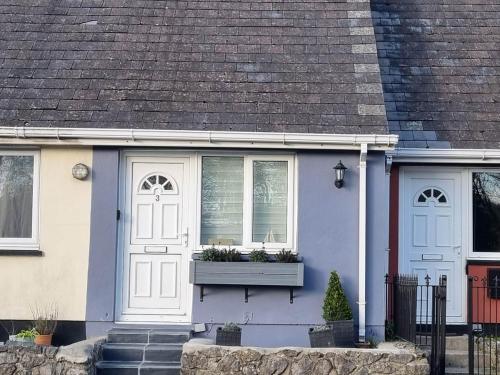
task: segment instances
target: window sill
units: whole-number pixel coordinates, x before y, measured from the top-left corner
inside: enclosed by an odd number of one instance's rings
[[[0,257],[3,256],[30,256],[39,257],[43,256],[43,252],[39,250],[14,250],[0,249]]]

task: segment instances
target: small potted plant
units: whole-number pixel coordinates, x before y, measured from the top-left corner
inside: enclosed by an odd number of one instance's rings
[[[223,327],[218,327],[216,334],[216,344],[226,346],[241,346],[241,328],[237,324],[229,322],[231,323],[225,323]]]
[[[330,276],[328,287],[326,291],[323,307],[323,317],[326,323],[325,325],[317,326],[309,329],[309,334],[311,347],[352,347],[354,343],[354,331],[352,315],[352,311],[350,307],[341,284],[339,276],[336,272],[332,272]]]
[[[15,340],[12,341],[21,342],[33,343],[38,333],[35,328],[31,328],[33,329],[26,330],[22,330],[18,333],[15,336]]]
[[[33,317],[33,327],[38,334],[35,336],[34,343],[41,346],[50,346],[52,342],[52,338],[57,326],[57,309],[52,306],[45,309],[40,309],[37,307],[32,311]]]

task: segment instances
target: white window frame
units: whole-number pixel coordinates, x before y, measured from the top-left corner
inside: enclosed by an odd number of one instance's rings
[[[468,219],[469,231],[468,229],[469,237],[468,242],[469,246],[468,259],[475,259],[496,260],[500,259],[500,252],[474,252],[474,238],[473,215],[473,196],[472,177],[473,173],[478,172],[491,172],[500,173],[500,168],[469,168],[467,171],[467,189],[466,187],[467,195]]]
[[[32,221],[32,238],[0,238],[0,250],[39,250],[39,188],[40,184],[39,179],[40,157],[40,152],[35,150],[0,150],[0,156],[33,156],[33,188]]]
[[[262,242],[253,242],[253,161],[287,161],[288,171],[287,228],[287,238],[286,242],[278,243],[265,243],[264,246],[267,252],[273,255],[283,249],[290,250],[296,253],[297,251],[295,244],[296,224],[296,206],[297,202],[296,195],[296,154],[279,154],[273,155],[269,154],[231,153],[227,153],[207,153],[199,154],[198,159],[198,176],[197,209],[198,213],[197,218],[196,253],[211,245],[205,244],[201,244],[201,209],[202,179],[202,163],[203,157],[242,157],[244,162],[243,215],[243,222],[242,226],[243,230],[242,245],[232,245],[230,246],[245,254],[250,252],[255,249],[262,249]],[[227,245],[220,245],[220,248],[227,248]]]

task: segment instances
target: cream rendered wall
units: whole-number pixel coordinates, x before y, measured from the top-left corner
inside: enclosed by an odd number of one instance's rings
[[[91,167],[92,163],[92,148],[42,148],[40,154],[40,193],[39,198],[40,208],[39,231],[40,249],[45,254],[41,257],[10,256],[0,257],[0,319],[10,319],[15,320],[32,318],[30,306],[52,303],[57,304],[60,320],[85,320],[90,227],[91,195],[91,177],[84,181],[75,180],[72,176],[71,169],[77,163],[83,163]]]

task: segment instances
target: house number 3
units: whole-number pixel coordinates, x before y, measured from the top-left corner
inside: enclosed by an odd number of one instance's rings
[[[158,201],[160,200],[160,195],[155,195],[155,200]]]

